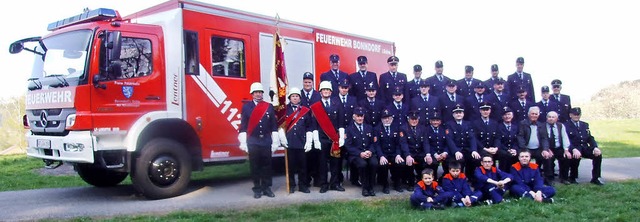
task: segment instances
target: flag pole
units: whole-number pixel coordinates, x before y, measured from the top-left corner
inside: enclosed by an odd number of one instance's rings
[[[274,68],[276,75],[275,77],[276,89],[278,96],[278,100],[280,100],[281,95],[280,91],[282,87],[287,87],[288,83],[285,76],[282,82],[285,86],[280,86],[281,82],[278,78],[279,78],[278,73],[278,65],[282,65],[281,72],[285,72],[285,68],[283,63],[278,64],[278,53],[281,53],[282,53],[280,60],[284,61],[284,57],[282,50],[282,42],[279,36],[279,30],[280,16],[276,12],[275,21],[275,27],[276,29],[274,37],[274,46],[276,47],[274,55],[276,59],[276,63]],[[284,151],[285,165],[285,169],[286,193],[290,195],[290,188],[291,190],[289,178],[288,148],[285,148]],[[283,106],[282,101],[278,101],[278,106],[286,110],[286,106]],[[278,126],[284,130],[286,135],[286,129],[282,123]],[[285,115],[277,117],[283,120]],[[280,52],[277,49],[278,45],[280,45]],[[286,111],[282,112],[286,114]]]

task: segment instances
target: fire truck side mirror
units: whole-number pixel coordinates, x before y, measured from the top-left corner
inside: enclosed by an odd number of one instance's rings
[[[20,52],[24,49],[24,46],[22,42],[15,42],[10,45],[9,52],[12,54],[16,54]]]
[[[109,55],[109,60],[112,61],[118,61],[120,60],[121,50],[122,40],[121,33],[122,32],[118,31],[107,32],[107,38],[106,47],[108,51]]]
[[[95,88],[106,89],[106,85],[104,84],[99,83],[104,80],[104,77],[102,75],[98,74],[96,74],[93,78],[93,84]]]

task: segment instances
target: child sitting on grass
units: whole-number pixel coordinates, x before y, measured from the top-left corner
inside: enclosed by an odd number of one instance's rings
[[[411,205],[422,210],[431,210],[429,209],[439,210],[444,209],[444,207],[451,198],[451,194],[443,190],[434,179],[434,173],[432,169],[428,168],[421,171],[422,180],[418,182],[415,186],[414,191],[410,198]]]
[[[456,207],[462,207],[464,206],[469,207],[477,203],[480,198],[482,197],[482,193],[479,191],[472,191],[467,178],[465,174],[461,172],[461,164],[458,162],[452,162],[449,166],[449,173],[445,175],[442,179],[443,188],[446,192],[450,192],[452,196],[453,206]]]

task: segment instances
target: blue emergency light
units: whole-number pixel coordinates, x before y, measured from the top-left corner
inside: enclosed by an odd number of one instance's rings
[[[75,16],[60,20],[49,24],[47,30],[52,31],[68,26],[75,24],[86,22],[95,21],[104,21],[119,17],[116,10],[103,8],[87,11]]]

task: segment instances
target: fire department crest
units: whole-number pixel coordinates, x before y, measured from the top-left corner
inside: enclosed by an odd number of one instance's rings
[[[134,91],[133,86],[122,86],[122,92],[125,97],[125,98],[129,99],[133,94]]]

